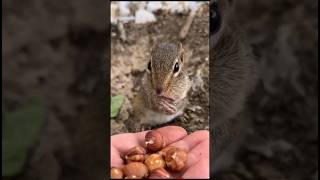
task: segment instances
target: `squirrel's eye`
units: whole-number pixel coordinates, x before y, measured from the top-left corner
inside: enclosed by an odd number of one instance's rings
[[[151,60],[148,64],[148,70],[151,71]]]
[[[179,64],[177,62],[174,67],[174,73],[178,72],[179,70]]]
[[[214,33],[216,33],[220,30],[221,24],[221,15],[218,9],[218,4],[215,2],[210,5],[210,33],[216,34]]]

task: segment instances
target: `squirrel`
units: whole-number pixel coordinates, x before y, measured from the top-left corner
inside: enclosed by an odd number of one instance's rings
[[[192,85],[184,66],[184,51],[181,42],[174,43],[170,42],[158,42],[160,43],[155,43],[151,50],[151,56],[146,69],[146,72],[142,78],[141,83],[141,88],[133,102],[134,115],[137,120],[140,120],[142,126],[147,125],[153,126],[168,123],[176,117],[182,115],[185,107],[188,102],[187,98],[187,94]]]
[[[235,5],[234,0],[213,0],[210,3],[211,18],[210,16],[210,70],[210,88],[210,106],[213,108],[210,111],[210,126],[213,129],[212,134],[213,140],[211,140],[214,154],[213,155],[213,172],[217,172],[231,165],[233,161],[233,156],[239,146],[243,141],[246,131],[250,129],[251,122],[245,111],[245,105],[247,97],[253,92],[258,78],[256,70],[257,66],[250,48],[244,41],[235,23],[231,20],[233,9]]]

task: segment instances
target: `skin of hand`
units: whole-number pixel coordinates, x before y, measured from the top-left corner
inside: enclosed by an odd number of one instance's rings
[[[188,151],[188,164],[186,170],[180,173],[172,174],[174,178],[181,178],[185,179],[198,178],[209,179],[209,160],[210,156],[209,143],[209,131],[203,130],[196,131],[188,135],[185,129],[181,127],[177,126],[165,126],[167,127],[162,127],[156,130],[162,134],[168,145],[173,146],[184,149]],[[145,134],[149,131],[143,131],[136,133],[129,133],[119,134],[111,136],[111,167],[124,167],[124,162],[122,158],[129,149],[137,145],[144,145]]]

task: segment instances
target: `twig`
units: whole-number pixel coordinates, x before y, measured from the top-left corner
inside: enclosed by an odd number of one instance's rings
[[[186,22],[182,28],[179,34],[179,38],[182,40],[185,39],[185,38],[188,33],[194,18],[196,14],[196,10],[192,10],[191,12],[190,10],[189,16],[187,18]]]
[[[122,41],[126,41],[127,37],[126,39],[126,33],[122,23],[120,22],[118,22],[117,26],[120,33],[120,38]]]

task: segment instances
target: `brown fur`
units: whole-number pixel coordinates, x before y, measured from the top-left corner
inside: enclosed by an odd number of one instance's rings
[[[145,73],[141,81],[141,90],[135,99],[134,106],[134,114],[138,122],[140,117],[145,115],[144,112],[148,110],[153,110],[153,111],[165,114],[165,112],[160,108],[159,104],[161,100],[156,93],[156,89],[160,87],[163,89],[163,94],[172,98],[176,101],[170,103],[175,107],[177,112],[181,110],[185,107],[186,103],[186,98],[181,96],[190,89],[191,83],[188,76],[183,68],[183,49],[180,43],[173,44],[175,43],[162,42],[157,44],[153,46],[150,59],[151,63],[151,70],[149,73]],[[176,61],[177,58],[180,66],[180,73],[176,76],[174,75],[173,70]]]

